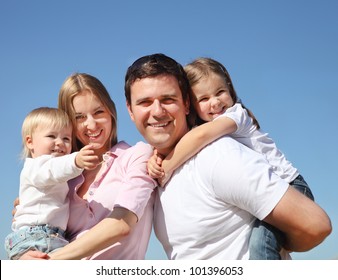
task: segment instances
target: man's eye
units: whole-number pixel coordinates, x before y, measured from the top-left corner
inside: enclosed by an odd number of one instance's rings
[[[144,101],[146,100],[142,101],[141,101],[137,103],[138,106],[142,106],[146,107],[152,104],[151,103],[150,101]]]
[[[167,98],[161,101],[163,102],[161,103],[166,104],[171,104],[175,102],[175,100],[171,98]]]

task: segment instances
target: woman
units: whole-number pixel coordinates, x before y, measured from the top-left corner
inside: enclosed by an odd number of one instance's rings
[[[35,251],[29,251],[21,258],[80,259],[144,259],[151,231],[153,210],[153,199],[152,194],[156,184],[147,174],[146,168],[147,160],[153,154],[150,145],[140,142],[131,148],[126,142],[117,142],[117,119],[115,105],[103,84],[96,78],[88,74],[76,73],[67,78],[63,84],[59,93],[59,107],[68,113],[74,125],[74,151],[78,150],[88,144],[93,144],[95,153],[100,160],[100,164],[94,169],[85,171],[79,176],[69,181],[70,215],[67,228],[67,233],[71,243],[64,247],[48,255]]]

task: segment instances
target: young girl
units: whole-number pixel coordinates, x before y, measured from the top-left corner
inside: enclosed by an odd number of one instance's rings
[[[197,114],[194,125],[198,125],[183,137],[178,143],[172,152],[164,159],[155,151],[153,156],[148,163],[148,171],[151,176],[158,179],[161,185],[165,185],[174,170],[208,144],[222,136],[229,135],[250,148],[260,153],[265,155],[272,167],[274,172],[287,181],[297,189],[313,200],[313,196],[307,184],[303,178],[276,146],[273,140],[267,136],[269,135],[261,130],[258,122],[254,116],[241,102],[236,93],[229,74],[226,69],[221,63],[209,58],[199,58],[189,64],[185,67],[192,91],[191,101],[194,109]],[[279,253],[282,247],[283,239],[283,234],[279,231],[268,224],[257,220],[250,241],[250,259],[279,259],[281,258]]]
[[[19,194],[20,204],[17,208],[12,226],[13,232],[6,237],[5,244],[9,259],[19,259],[27,250],[39,250],[48,253],[69,244],[64,235],[68,220],[69,213],[67,181],[81,174],[83,170],[96,167],[98,160],[89,146],[84,147],[81,151],[70,154],[72,147],[72,124],[68,116],[64,111],[55,108],[41,107],[30,112],[24,120],[22,127],[23,150],[22,155],[25,161],[20,177],[20,189]]]

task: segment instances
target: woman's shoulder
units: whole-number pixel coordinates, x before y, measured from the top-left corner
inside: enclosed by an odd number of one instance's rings
[[[153,153],[153,149],[152,146],[147,143],[140,141],[138,142],[134,145],[129,148],[132,149],[136,151],[138,151],[142,153],[151,153],[151,154]]]

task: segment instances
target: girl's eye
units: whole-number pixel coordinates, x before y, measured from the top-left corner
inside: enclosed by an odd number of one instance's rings
[[[204,102],[208,101],[208,98],[205,97],[200,99],[199,98],[198,102]]]
[[[225,94],[229,93],[227,92],[229,91],[225,89],[221,89],[223,90],[218,91],[216,95],[219,96]]]
[[[64,140],[63,141],[67,143],[70,143],[71,139],[67,137],[66,137],[62,139]]]
[[[48,138],[56,139],[54,138],[57,138],[53,135],[47,135]]]

